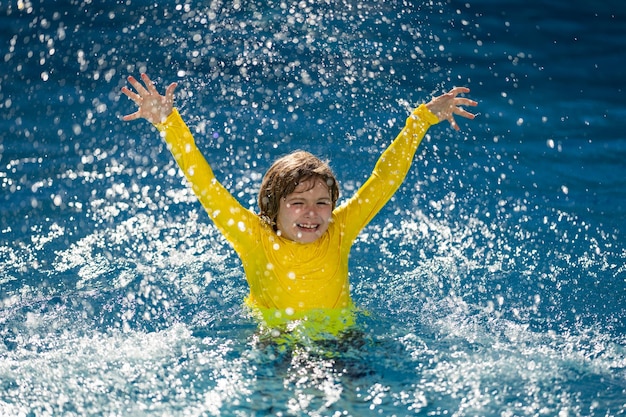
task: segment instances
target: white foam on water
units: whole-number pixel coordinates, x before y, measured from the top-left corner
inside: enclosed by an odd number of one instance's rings
[[[189,415],[219,415],[219,409],[225,404],[233,405],[249,396],[247,369],[242,368],[241,360],[229,357],[232,349],[230,341],[208,338],[196,339],[185,325],[176,324],[163,331],[145,333],[140,331],[78,334],[70,327],[51,339],[42,339],[3,354],[5,358],[0,366],[4,390],[0,411],[2,415],[19,415],[19,412],[41,415],[93,415],[97,414],[134,415],[145,413],[170,413],[186,409]]]

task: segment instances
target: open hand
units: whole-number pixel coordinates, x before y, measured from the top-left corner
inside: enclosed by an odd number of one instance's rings
[[[463,87],[455,87],[447,93],[432,99],[426,106],[440,121],[448,120],[453,128],[458,131],[460,129],[455,120],[453,115],[458,115],[470,119],[474,119],[475,115],[464,110],[462,106],[477,106],[477,102],[467,98],[461,97],[456,97],[460,94],[470,93],[469,88]]]
[[[136,112],[122,117],[123,121],[129,121],[144,118],[153,124],[162,123],[171,113],[173,109],[174,93],[178,83],[172,83],[168,86],[164,95],[160,95],[156,89],[155,85],[147,75],[142,73],[141,78],[144,85],[132,76],[128,76],[128,82],[135,88],[135,92],[125,86],[120,89],[123,93],[137,104],[139,108]]]

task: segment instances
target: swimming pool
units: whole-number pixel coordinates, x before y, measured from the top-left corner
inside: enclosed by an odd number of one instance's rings
[[[0,263],[0,415],[306,415],[317,416],[409,415],[504,416],[533,415],[623,415],[626,411],[626,304],[625,188],[626,140],[620,123],[626,115],[621,67],[626,39],[626,13],[621,3],[486,1],[432,3],[405,2],[178,2],[131,1],[119,4],[97,1],[0,3],[3,60],[0,64]],[[163,84],[176,80],[181,84],[177,104],[218,175],[243,203],[253,208],[262,174],[276,157],[299,147],[329,159],[341,183],[342,197],[349,196],[367,177],[381,151],[398,133],[411,107],[455,85],[467,85],[480,103],[477,120],[462,123],[458,134],[442,124],[431,129],[401,190],[360,236],[351,255],[352,296],[360,309],[354,330],[337,339],[311,340],[305,322],[278,338],[267,337],[241,304],[248,291],[240,263],[199,206],[154,129],[144,123],[124,124],[118,118],[134,108],[119,92],[126,76],[147,69]]]

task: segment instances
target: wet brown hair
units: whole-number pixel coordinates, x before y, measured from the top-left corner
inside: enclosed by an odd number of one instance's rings
[[[275,226],[281,199],[294,192],[298,185],[308,180],[318,178],[325,182],[328,186],[332,203],[332,209],[334,209],[339,196],[339,188],[335,177],[328,164],[307,151],[295,151],[276,160],[268,170],[263,178],[259,192],[258,201],[261,217],[271,225]]]

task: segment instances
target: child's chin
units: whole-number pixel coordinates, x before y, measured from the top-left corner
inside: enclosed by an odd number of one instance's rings
[[[298,234],[297,238],[297,242],[298,241],[302,243],[311,243],[319,239],[320,235],[316,232],[308,232],[306,233]]]

